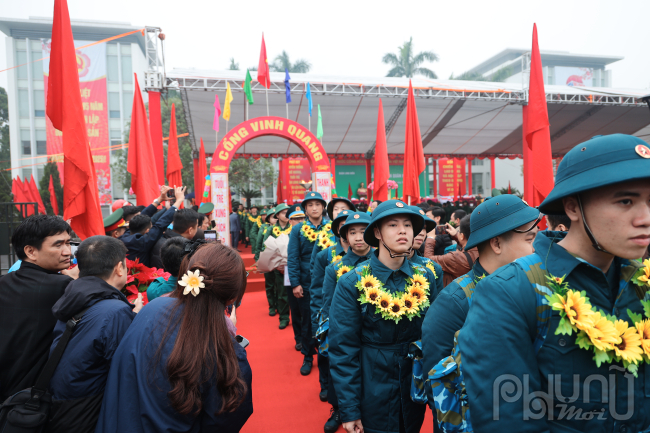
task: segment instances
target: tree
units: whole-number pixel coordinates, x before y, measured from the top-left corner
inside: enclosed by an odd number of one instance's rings
[[[417,74],[430,78],[438,78],[434,71],[424,67],[420,67],[425,61],[432,62],[439,60],[438,56],[432,51],[424,51],[414,55],[413,51],[412,36],[409,41],[405,42],[402,46],[398,47],[398,54],[390,53],[385,54],[382,60],[383,62],[392,66],[391,70],[387,74],[388,77],[406,77],[411,78]]]
[[[453,72],[449,78],[451,80],[455,80],[476,81],[488,81],[483,75],[477,72],[465,72],[455,77]]]
[[[497,82],[503,82],[512,75],[512,68],[509,66],[504,66],[496,71],[491,75],[487,77],[477,72],[465,72],[455,77],[453,73],[451,75],[449,79],[452,80],[480,81]]]
[[[8,102],[7,94],[4,88],[0,87],[0,177],[3,177],[0,180],[0,202],[13,202],[13,197],[11,192],[12,188],[11,167],[10,138]]]
[[[53,182],[59,213],[62,214],[63,210],[63,188],[61,184],[58,166],[55,162],[48,162],[44,167],[44,173],[39,182],[39,191],[43,202],[46,208],[47,213],[51,215],[53,212],[52,206],[50,198],[49,185],[50,175],[52,175]]]
[[[253,189],[240,189],[242,190],[237,190],[237,194],[241,195],[240,196],[246,200],[247,207],[250,208],[252,203],[252,199],[256,198],[260,198],[263,196],[261,192],[261,191]]]
[[[509,66],[504,66],[495,72],[489,79],[489,81],[496,82],[505,82],[505,80],[511,76],[512,76],[512,68]]]
[[[511,191],[510,194],[514,195],[520,198],[523,198],[523,194],[516,188],[514,187],[510,187]],[[505,188],[500,188],[499,191],[503,194],[508,194],[508,187],[503,187]]]
[[[229,181],[234,192],[247,199],[247,207],[251,204],[250,199],[262,197],[261,189],[273,185],[274,180],[277,178],[277,173],[272,164],[270,159],[262,158],[256,160],[252,158],[246,159],[242,158],[232,159],[229,169]]]
[[[285,72],[285,69],[293,73],[305,73],[309,72],[311,68],[311,64],[307,61],[303,59],[299,59],[292,63],[287,52],[283,50],[281,55],[276,56],[273,62],[270,66],[270,70],[276,72]]]
[[[239,63],[235,63],[235,62],[234,58],[231,58],[230,61],[231,62],[229,68],[227,69],[232,70],[239,70]]]

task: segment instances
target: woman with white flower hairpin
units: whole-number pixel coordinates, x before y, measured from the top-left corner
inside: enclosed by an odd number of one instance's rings
[[[246,288],[246,273],[243,261],[236,251],[220,243],[192,243],[181,265],[177,287],[170,297],[160,297],[149,303],[139,314],[127,331],[114,355],[107,382],[96,432],[101,433],[168,431],[199,432],[203,431],[238,432],[252,414],[251,371],[245,351],[229,333],[228,318],[223,314],[227,307],[240,303]]]

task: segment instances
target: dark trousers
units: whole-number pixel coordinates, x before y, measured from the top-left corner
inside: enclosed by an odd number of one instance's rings
[[[238,248],[239,240],[239,231],[231,231],[231,245],[233,249],[237,249]]]
[[[316,347],[316,341],[313,336],[310,313],[310,299],[309,292],[303,289],[303,298],[297,298],[301,316],[301,332],[302,336],[301,340],[302,346],[301,353],[306,357],[313,359],[313,355],[316,354],[315,345]]]
[[[322,356],[320,353],[317,356],[317,361],[319,372],[319,380],[321,391],[328,390],[329,385],[329,357]]]
[[[336,411],[338,408],[338,401],[333,381],[331,375],[332,374],[328,372],[328,378],[327,397],[328,403],[332,405],[332,406]]]
[[[274,270],[272,274],[274,277],[274,288],[273,288],[276,304],[277,311],[279,316],[280,323],[283,324],[283,323],[288,325],[290,318],[290,308],[286,291],[284,288],[284,274],[277,270]]]
[[[297,298],[293,295],[293,289],[289,286],[283,286],[287,294],[288,302],[290,310],[291,322],[296,343],[297,344],[302,342],[302,319],[300,310]]]
[[[275,311],[277,308],[277,298],[275,294],[275,276],[273,271],[271,272],[263,274],[265,279],[265,287],[267,299],[269,306],[270,311]]]

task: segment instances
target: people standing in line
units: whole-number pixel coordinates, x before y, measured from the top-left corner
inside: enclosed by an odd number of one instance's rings
[[[274,305],[279,316],[279,328],[284,330],[289,324],[290,320],[297,320],[290,317],[290,308],[287,291],[284,283],[285,279],[284,268],[281,270],[275,269],[272,273],[274,285],[273,286]],[[269,223],[274,222],[266,228],[261,241],[261,247],[264,248],[264,243],[270,237],[277,238],[283,235],[290,235],[292,227],[289,223],[289,219],[287,213],[290,207],[283,203],[268,211]]]
[[[52,312],[58,321],[54,329],[54,339],[49,353],[54,351],[66,329],[66,323],[85,309],[84,314],[77,324],[49,384],[49,390],[55,403],[48,422],[47,431],[52,433],[67,432],[91,433],[95,431],[111,360],[122,338],[136,314],[142,307],[142,298],[137,299],[135,309],[120,291],[127,282],[126,248],[120,240],[106,236],[91,236],[80,244],[76,254],[79,268],[79,278],[68,285],[63,296],[52,306]]]
[[[241,219],[240,215],[233,210],[229,217],[230,226],[231,244],[232,248],[239,252],[241,250],[238,250],[240,235],[242,229],[241,226]]]
[[[261,221],[258,212],[258,206],[254,205],[250,208],[250,213],[244,221],[245,241],[245,246],[248,247],[251,243],[250,236],[252,231],[253,225],[257,225],[258,228],[261,224]]]
[[[310,312],[310,295],[311,273],[310,262],[313,249],[320,233],[324,231],[326,225],[323,216],[323,212],[327,205],[320,193],[307,191],[301,204],[306,214],[306,220],[292,228],[289,242],[287,262],[290,280],[294,295],[297,299],[301,310],[302,344],[301,354],[305,355],[300,370],[301,374],[305,376],[310,374],[313,366],[313,357],[316,353],[315,348],[315,341],[311,327]]]
[[[251,252],[255,255],[259,256],[258,246],[258,242],[259,238],[258,235],[261,230],[265,225],[268,227],[267,216],[269,212],[265,209],[260,209],[258,216],[257,221],[250,225],[250,230],[248,236],[250,240],[251,248]]]
[[[70,226],[58,216],[35,215],[26,218],[14,231],[11,242],[17,256],[21,261],[21,268],[0,278],[0,350],[0,402],[4,402],[11,395],[34,385],[36,380],[48,358],[50,346],[53,340],[52,331],[57,320],[52,313],[52,307],[64,293],[66,288],[78,274],[78,268],[67,271],[71,264]]]
[[[373,249],[364,241],[364,231],[370,223],[370,215],[362,212],[355,212],[343,210],[334,221],[332,228],[334,235],[347,245],[346,254],[327,265],[322,286],[322,303],[320,320],[322,328],[327,328],[331,303],[338,279],[345,273],[355,268],[360,264],[369,260]],[[328,374],[326,400],[331,406],[330,415],[324,426],[325,433],[335,433],[341,424],[338,401],[331,374],[331,366],[328,362]],[[325,355],[324,347],[328,345],[323,342],[325,336],[319,336],[322,348],[318,352]],[[340,218],[344,213],[348,214],[344,218]]]
[[[180,207],[183,202],[184,198],[185,187],[178,187],[174,188],[175,200],[174,204],[161,215],[153,225],[150,218],[157,212],[157,206],[169,199],[166,192],[173,189],[162,185],[160,197],[154,200],[152,204],[148,206],[142,211],[140,215],[135,216],[129,223],[129,228],[120,239],[126,246],[128,250],[127,254],[127,258],[134,261],[137,259],[146,266],[150,267],[151,254],[151,250],[166,229],[172,221],[175,213]]]
[[[293,330],[295,343],[295,350],[299,352],[302,350],[302,315],[299,302],[293,293],[293,289],[291,285],[289,276],[288,265],[285,265],[284,272],[284,284],[287,295],[290,311],[292,328]],[[294,204],[287,209],[287,215],[289,219],[289,223],[293,229],[293,227],[303,222],[305,218],[305,215],[303,210],[299,204]]]
[[[458,228],[454,228],[450,224],[446,224],[446,229],[450,236],[458,242],[459,250],[454,251],[441,255],[425,256],[440,265],[444,273],[443,286],[445,286],[455,279],[469,272],[478,256],[478,250],[474,247],[470,249],[464,248],[471,233],[470,220],[470,216],[466,216],[461,220]]]
[[[472,305],[458,339],[473,427],[482,432],[522,431],[579,432],[647,431],[650,427],[649,367],[643,361],[648,354],[646,322],[634,322],[645,316],[641,300],[648,299],[648,285],[632,277],[638,272],[645,273],[638,261],[650,243],[650,148],[642,139],[629,135],[616,134],[595,137],[571,149],[558,166],[555,185],[538,209],[545,215],[566,215],[572,220],[568,233],[540,231],[533,244],[535,253],[503,267],[478,282],[472,298]],[[507,375],[510,383],[525,383],[526,391],[520,398],[505,398],[502,376]],[[523,399],[538,393],[545,395],[540,411]],[[558,416],[567,411],[598,416]],[[511,397],[522,390],[518,388],[507,392]],[[546,303],[545,295],[555,296],[554,301]]]
[[[180,268],[183,257],[186,255],[185,248],[189,241],[184,236],[176,236],[168,239],[163,245],[160,251],[160,256],[162,264],[162,269],[171,275],[166,281],[164,277],[159,277],[150,284],[147,289],[147,298],[149,302],[160,296],[173,292],[176,287]]]
[[[238,432],[252,413],[251,369],[244,349],[230,333],[224,312],[228,306],[240,304],[246,288],[246,270],[242,259],[236,251],[220,243],[193,243],[196,249],[188,254],[182,263],[177,287],[170,297],[161,297],[148,304],[136,317],[114,354],[107,381],[96,433],[147,432],[172,430],[195,433],[211,431]]]
[[[181,209],[173,213],[173,219],[172,228],[167,228],[163,234],[154,245],[151,250],[150,265],[159,269],[164,267],[161,259],[161,249],[167,240],[176,237],[182,237],[188,240],[192,240],[198,231],[198,223],[200,216],[197,212],[191,209]]]
[[[373,213],[370,225],[365,229],[364,236],[366,243],[377,248],[368,261],[342,276],[337,283],[330,310],[329,349],[331,373],[339,404],[340,417],[346,432],[351,433],[363,431],[419,432],[425,415],[425,406],[412,401],[410,395],[413,362],[408,356],[410,344],[420,339],[422,321],[429,304],[434,301],[436,281],[432,271],[407,259],[413,246],[414,233],[420,233],[425,224],[422,216],[410,210],[403,201],[389,200],[378,206]]]

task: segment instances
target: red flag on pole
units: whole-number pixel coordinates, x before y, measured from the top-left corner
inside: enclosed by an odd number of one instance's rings
[[[36,184],[32,173],[29,186],[30,186],[32,193],[32,195],[36,203],[38,203],[38,212],[45,215],[47,214],[45,206],[43,202],[38,188]]]
[[[528,105],[523,107],[524,151],[525,170],[524,175],[529,195],[525,198],[531,206],[539,206],[552,189],[554,185],[551,145],[550,130],[543,76],[542,65],[538,44],[536,23],[533,29],[533,39],[530,69],[529,96]]]
[[[352,199],[353,191],[351,187],[351,184],[348,184],[348,199],[350,200]]]
[[[183,168],[179,153],[175,114],[175,104],[172,104],[171,119],[170,123],[167,158],[167,170],[166,175],[169,187],[178,187],[182,186],[182,178],[181,171]]]
[[[93,162],[88,139],[80,92],[77,58],[66,0],[55,0],[52,32],[47,105],[47,115],[56,129],[62,132],[64,160],[64,219],[71,219],[71,227],[82,240],[94,235],[104,235],[103,220],[100,207],[95,168]]]
[[[412,85],[409,80],[409,85],[406,120],[405,147],[404,156],[403,193],[404,201],[417,203],[420,197],[419,176],[425,169],[425,162],[417,112]]]
[[[194,173],[195,175],[194,183],[195,193],[195,204],[200,206],[200,204],[204,201],[203,192],[204,192],[207,173],[207,163],[205,154],[204,145],[202,138],[201,137],[200,142],[199,158],[195,161]],[[209,201],[207,198],[205,201]]]
[[[258,82],[268,89],[270,86],[270,73],[264,38],[263,34],[259,63],[258,68],[257,78]]]
[[[386,137],[385,130],[385,124],[382,101],[379,98],[379,103],[377,127],[375,152],[374,177],[373,199],[384,201],[388,200],[388,191],[387,182],[389,178],[389,162],[388,158]]]
[[[511,194],[511,185],[509,180],[508,187],[508,194]]]
[[[131,118],[127,170],[131,175],[131,187],[136,195],[137,205],[147,205],[160,195],[158,175],[155,162],[156,160],[148,123],[147,116],[136,74],[134,72],[134,79],[135,87]]]
[[[282,184],[282,179],[283,161],[281,158],[278,162],[278,179],[277,183],[276,194],[277,198],[276,199],[278,204],[280,204],[284,202],[284,198],[282,192],[283,191]]]
[[[19,176],[15,178],[12,183],[13,202],[18,203],[24,203],[31,202],[31,198],[26,195],[23,184]],[[29,216],[33,214],[33,210],[31,206],[26,206],[28,207],[23,207],[23,217]],[[16,205],[17,210],[20,211],[22,206]]]
[[[50,200],[54,215],[59,215],[58,201],[57,200],[52,175],[50,175],[49,184],[48,191],[49,189],[50,196]]]

